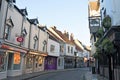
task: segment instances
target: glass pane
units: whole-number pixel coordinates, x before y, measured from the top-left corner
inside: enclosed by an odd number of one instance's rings
[[[26,62],[26,67],[28,68],[32,68],[33,60],[33,55],[27,55]]]
[[[6,57],[4,56],[6,56],[5,52],[0,51],[0,72],[5,71],[6,67],[5,62],[6,64]]]
[[[14,64],[13,69],[15,70],[20,69],[21,59],[20,53],[16,52],[14,54]]]
[[[8,60],[8,70],[12,70],[13,58],[13,53],[9,53]]]

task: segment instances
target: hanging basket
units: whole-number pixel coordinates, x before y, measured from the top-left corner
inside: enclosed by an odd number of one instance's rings
[[[105,29],[109,29],[111,26],[111,19],[109,15],[108,15],[103,19],[102,24],[102,25]]]
[[[107,38],[105,38],[102,42],[102,47],[104,50],[104,51],[107,55],[112,54],[116,51],[115,50],[113,43]]]

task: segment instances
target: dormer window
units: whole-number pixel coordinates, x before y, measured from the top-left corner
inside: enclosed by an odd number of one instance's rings
[[[6,0],[11,3],[16,3],[16,0]]]
[[[34,24],[35,25],[39,24],[38,19],[36,18],[34,19],[30,19],[31,24]]]
[[[8,0],[9,6],[12,10],[14,6],[13,2],[14,3],[17,2],[15,1],[17,0]]]
[[[26,16],[28,15],[26,7],[25,9],[20,9],[23,15]]]
[[[46,29],[47,30],[45,26],[43,29],[46,33]]]
[[[37,25],[37,21],[35,19],[34,24]]]

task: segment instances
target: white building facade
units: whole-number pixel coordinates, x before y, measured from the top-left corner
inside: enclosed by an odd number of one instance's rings
[[[24,66],[24,57],[27,53],[28,49],[28,39],[25,38],[28,38],[29,34],[29,23],[24,23],[24,18],[26,15],[27,14],[23,14],[21,10],[16,7],[18,6],[15,6],[13,2],[5,1],[7,0],[2,0],[1,9],[0,13],[1,11],[0,17],[2,21],[0,21],[0,26],[1,24],[0,29],[1,30],[0,33],[1,34],[0,37],[0,62],[1,60],[0,65],[0,79],[5,78],[8,76],[15,76],[23,74],[24,69],[23,64]],[[23,30],[23,26],[25,26],[27,25],[27,27],[25,27],[24,31]],[[24,35],[24,37],[22,32],[27,32]]]

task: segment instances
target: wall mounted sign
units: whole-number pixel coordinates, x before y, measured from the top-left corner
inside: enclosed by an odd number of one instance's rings
[[[24,40],[24,38],[22,37],[17,37],[17,42],[23,42]]]

